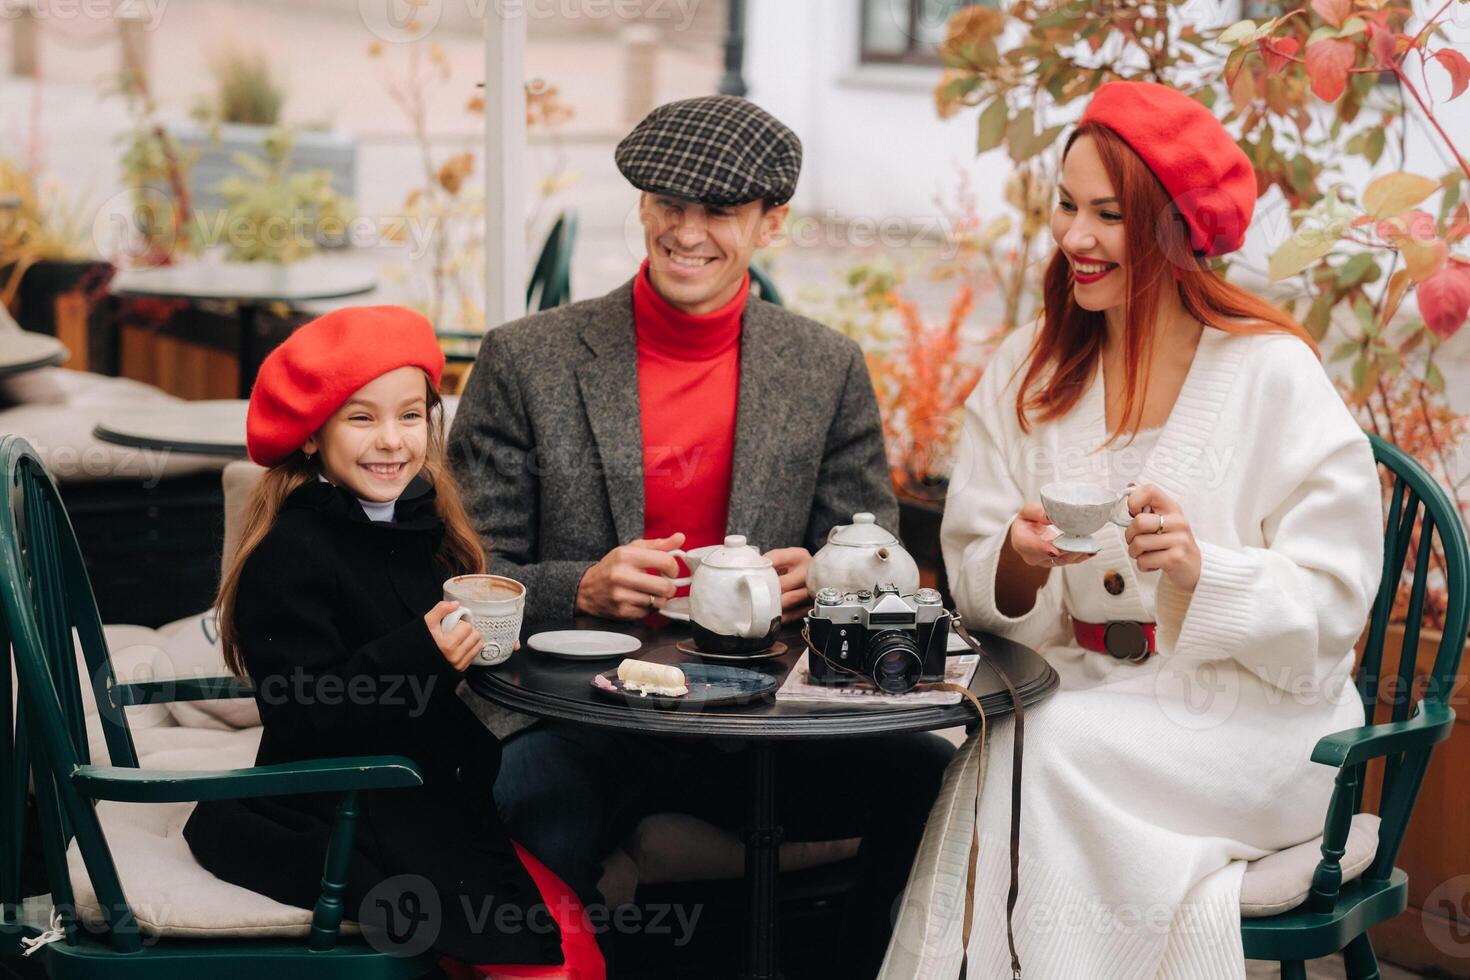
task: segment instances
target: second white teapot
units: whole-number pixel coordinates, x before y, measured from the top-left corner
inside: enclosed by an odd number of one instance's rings
[[[879,583],[893,583],[901,595],[913,595],[921,585],[917,563],[894,535],[877,524],[873,513],[854,513],[852,524],[835,526],[830,531],[826,543],[813,558],[808,572],[807,587],[813,595],[821,588],[834,588],[843,593],[871,590]]]

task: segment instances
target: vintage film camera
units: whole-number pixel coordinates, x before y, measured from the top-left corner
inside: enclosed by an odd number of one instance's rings
[[[810,646],[809,677],[814,684],[841,686],[867,680],[886,693],[905,693],[922,682],[944,680],[946,648],[953,617],[942,605],[938,591],[922,587],[910,597],[901,596],[894,584],[883,583],[870,592],[843,593],[830,587],[818,590],[813,608],[805,619]]]

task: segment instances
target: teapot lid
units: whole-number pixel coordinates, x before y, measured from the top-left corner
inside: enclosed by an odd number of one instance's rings
[[[848,546],[871,547],[895,546],[898,542],[895,536],[877,524],[873,513],[862,512],[853,514],[853,524],[834,527],[829,537],[831,543]]]
[[[771,562],[767,559],[754,547],[747,544],[746,538],[742,535],[727,535],[724,540],[723,545],[705,558],[701,564],[718,568],[759,568],[771,566]]]

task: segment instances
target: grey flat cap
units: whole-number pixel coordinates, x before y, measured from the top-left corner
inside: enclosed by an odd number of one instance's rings
[[[802,161],[802,143],[793,131],[758,106],[740,97],[720,95],[694,98],[666,104],[651,111],[617,147],[614,158],[622,174],[639,190],[692,200],[712,206],[728,207],[764,199],[776,206],[788,202],[794,193]]]

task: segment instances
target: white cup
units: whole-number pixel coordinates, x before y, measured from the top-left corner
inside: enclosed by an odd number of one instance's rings
[[[483,639],[485,645],[472,663],[481,666],[492,666],[502,663],[510,657],[521,628],[525,602],[526,590],[524,584],[502,576],[483,574],[471,574],[453,577],[443,583],[444,599],[460,602],[460,606],[441,619],[440,630],[446,633],[467,617]]]
[[[1064,533],[1052,542],[1060,549],[1078,551],[1095,550],[1096,543],[1090,536],[1110,521],[1125,528],[1132,524],[1133,518],[1126,507],[1130,491],[1114,491],[1102,486],[1084,482],[1054,482],[1041,487],[1040,498],[1049,520]]]
[[[690,584],[694,573],[705,558],[719,548],[721,544],[714,544],[688,550],[680,549],[671,550],[670,554],[683,560],[690,574],[683,577],[669,579],[676,586],[685,586]]]

